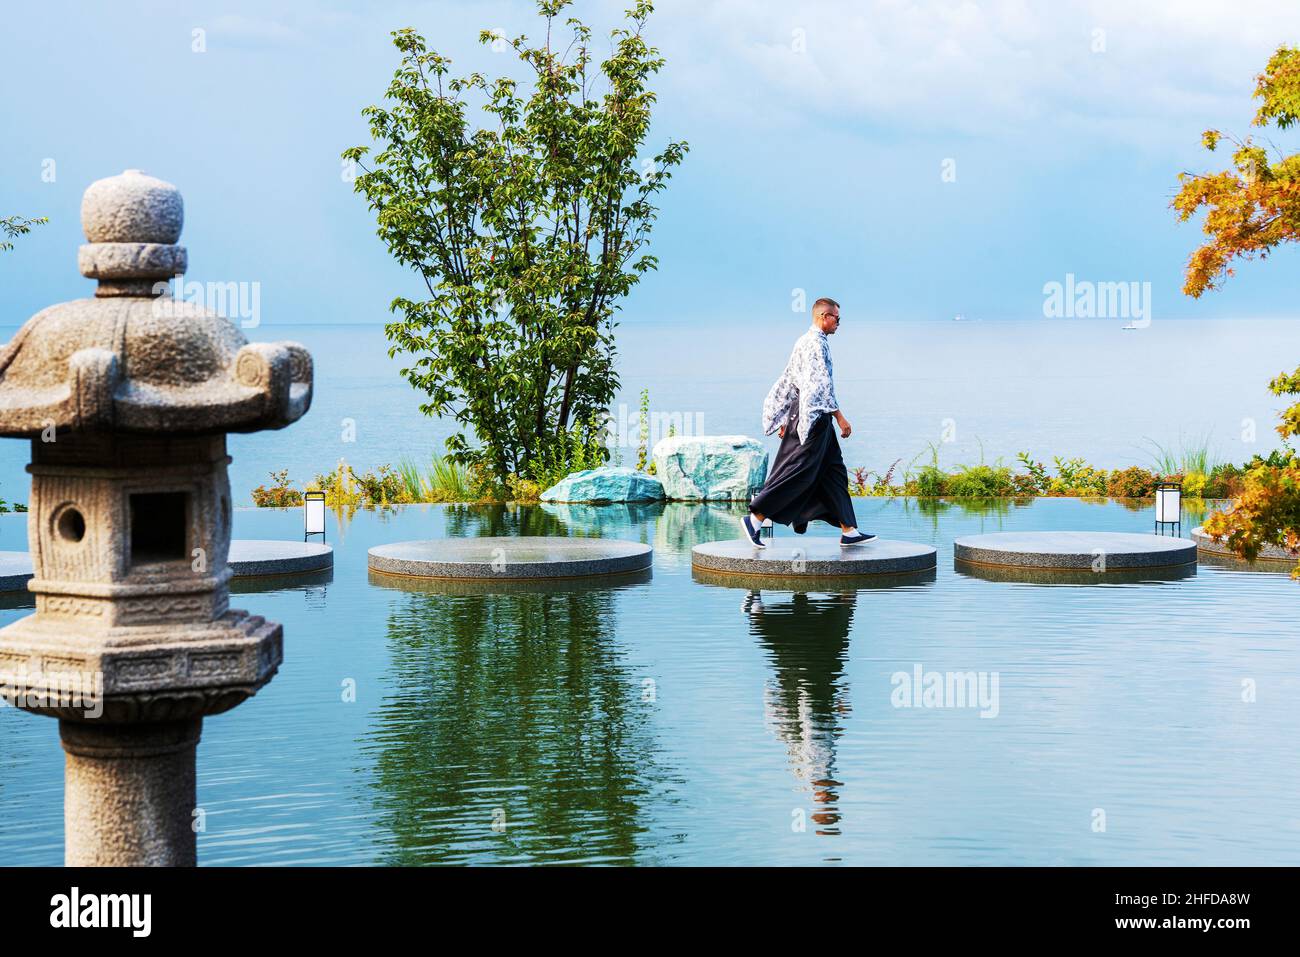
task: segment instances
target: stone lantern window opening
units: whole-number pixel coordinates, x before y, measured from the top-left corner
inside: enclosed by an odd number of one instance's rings
[[[155,492],[131,493],[129,497],[130,527],[130,567],[178,561],[188,562],[190,557],[190,494],[184,490]]]

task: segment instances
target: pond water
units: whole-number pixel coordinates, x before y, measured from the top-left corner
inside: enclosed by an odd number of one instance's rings
[[[1206,566],[1191,578],[1157,583],[1059,586],[991,582],[954,571],[951,540],[966,533],[1028,529],[1150,530],[1151,510],[1057,498],[975,511],[955,505],[924,509],[911,500],[857,499],[860,524],[884,536],[934,544],[940,552],[934,578],[898,587],[760,593],[699,582],[690,569],[691,545],[736,534],[729,509],[678,504],[631,508],[413,506],[329,523],[338,563],[330,577],[241,583],[233,602],[285,624],[285,663],[275,680],[247,704],[206,722],[198,756],[202,865],[513,863],[763,864],[1300,864],[1300,646],[1294,611],[1300,587],[1284,575]],[[438,585],[393,587],[367,576],[368,547],[412,538],[492,534],[601,535],[651,543],[656,551],[651,579],[565,584],[551,591],[476,594]],[[0,859],[7,864],[60,864],[62,859],[62,758],[55,721],[0,708]],[[900,678],[919,672],[977,672],[985,697],[978,707],[899,707]],[[235,513],[236,537],[297,538],[301,512],[245,509]],[[10,543],[22,535],[20,516],[3,516],[0,531]],[[0,612],[3,624],[27,613],[22,598]]]

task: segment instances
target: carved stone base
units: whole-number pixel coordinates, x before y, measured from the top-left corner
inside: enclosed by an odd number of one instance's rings
[[[201,732],[201,718],[184,721],[121,725],[94,722],[60,721],[60,734],[66,755],[65,778],[65,863],[69,866],[194,866],[196,862],[196,834],[192,824],[196,800],[196,748]]]
[[[101,723],[171,721],[221,713],[239,704],[271,680],[282,660],[282,625],[234,609],[215,622],[166,628],[116,629],[90,637],[65,633],[39,616],[30,616],[0,630],[0,693],[16,707],[38,714]]]

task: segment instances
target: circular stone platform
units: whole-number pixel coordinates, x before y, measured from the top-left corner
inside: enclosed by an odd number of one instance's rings
[[[927,571],[936,568],[936,549],[930,546],[902,541],[879,539],[865,545],[842,548],[836,539],[812,538],[795,543],[770,544],[765,548],[759,548],[744,540],[736,539],[696,545],[692,551],[692,563],[695,568],[717,573],[792,580],[855,577],[887,574],[894,575]]]
[[[410,541],[374,547],[368,551],[368,565],[371,570],[387,575],[440,579],[471,579],[504,581],[583,577],[637,572],[649,568],[652,562],[652,548],[648,545],[620,540],[535,536],[510,536]]]
[[[271,540],[231,540],[228,560],[234,577],[264,576],[302,573],[333,568],[333,547],[319,543]]]
[[[29,552],[7,551],[0,551],[0,592],[11,591],[25,591],[27,582],[33,577],[33,565]]]
[[[1224,558],[1244,566],[1250,564],[1233,553],[1224,542],[1206,534],[1201,526],[1196,526],[1190,534],[1200,550],[1213,556]],[[1280,546],[1268,544],[1262,547],[1255,563],[1270,566],[1284,567],[1296,564],[1300,557]]]
[[[1187,539],[1135,533],[1071,531],[1032,531],[1028,532],[1002,532],[958,538],[954,544],[954,558],[959,563],[1007,568],[1026,568],[1039,570],[1084,571],[1098,574],[1194,565],[1197,559],[1196,543]]]
[[[333,565],[333,548],[319,543],[267,540],[232,540],[229,552],[229,564],[234,578],[279,575],[289,575],[330,569]],[[34,576],[30,552],[0,552],[0,592],[26,591],[27,582]]]

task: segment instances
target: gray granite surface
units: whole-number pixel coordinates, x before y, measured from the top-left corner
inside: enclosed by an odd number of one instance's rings
[[[959,562],[999,566],[1081,570],[1098,573],[1135,569],[1195,564],[1197,555],[1196,543],[1187,539],[1136,533],[1073,531],[1030,531],[1026,532],[1001,532],[957,538],[954,543],[954,558]]]
[[[368,554],[369,569],[380,574],[447,579],[512,580],[585,577],[641,571],[652,566],[652,549],[649,545],[621,540],[536,536],[514,536],[426,540],[401,542],[372,548]]]
[[[277,575],[316,571],[333,567],[333,550],[331,546],[315,542],[280,541],[274,540],[232,540],[230,545],[229,562],[234,577]]]
[[[740,538],[696,545],[692,551],[693,568],[714,572],[790,579],[877,575],[921,572],[936,567],[936,549],[931,546],[895,540],[879,539],[864,545],[842,548],[836,539],[810,538],[791,541],[783,537],[764,548],[758,548]]]

